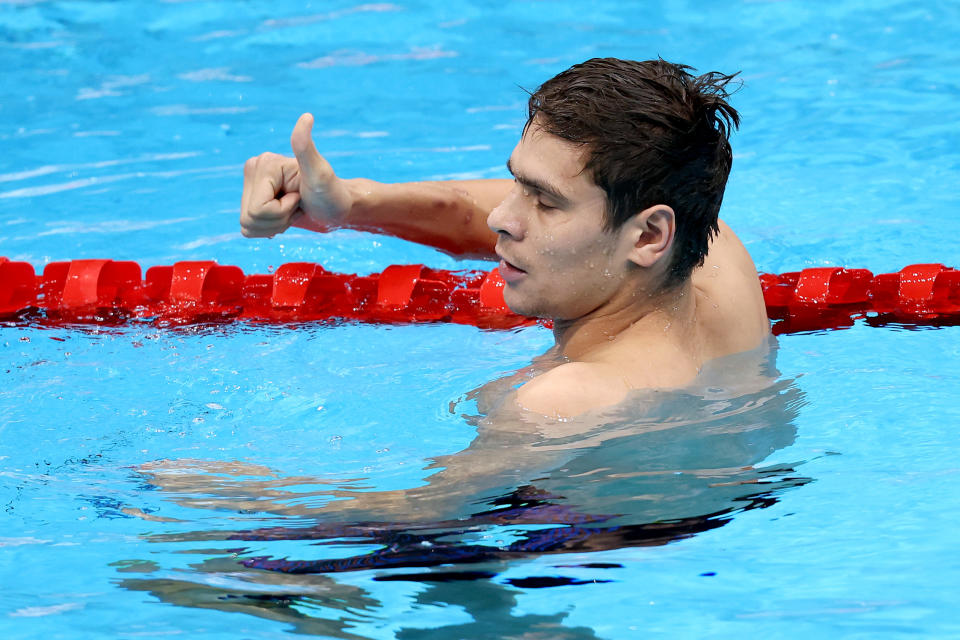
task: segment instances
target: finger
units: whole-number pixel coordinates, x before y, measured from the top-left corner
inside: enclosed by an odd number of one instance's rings
[[[259,157],[254,175],[250,182],[250,190],[245,209],[254,215],[258,215],[262,212],[267,213],[277,209],[278,197],[282,194],[292,190],[287,188],[286,170],[285,163],[295,164],[293,160],[279,156]]]
[[[297,209],[289,218],[285,227],[280,233],[284,232],[288,229],[296,225],[299,220],[306,218],[306,214],[301,210]]]
[[[298,212],[299,200],[299,193],[293,192],[284,195],[278,200],[273,200],[265,204],[256,214],[249,211],[242,212],[240,220],[241,230],[246,237],[268,237],[283,232],[290,226],[292,217]]]
[[[241,233],[246,237],[256,238],[257,237],[268,237],[274,235],[278,229],[282,228],[282,225],[278,225],[277,221],[270,221],[252,218],[241,218]]]
[[[296,212],[300,203],[300,196],[299,192],[289,192],[282,196],[279,201],[279,209],[288,221]]]
[[[257,157],[250,157],[244,164],[244,176],[243,189],[241,201],[241,219],[249,209],[249,201],[256,169]]]
[[[260,154],[262,155],[248,159],[244,165],[244,182],[241,206],[241,218],[248,216],[256,216],[269,209],[269,203],[277,198],[279,187],[283,181],[282,165],[277,160],[281,157],[274,154]]]
[[[301,178],[305,180],[322,175],[329,171],[329,165],[317,150],[312,138],[312,128],[314,121],[312,114],[304,113],[298,120],[291,135],[291,146],[295,155],[301,171]]]
[[[244,238],[249,238],[272,237],[273,234],[268,230],[263,230],[253,227],[241,225],[241,233]]]
[[[271,237],[283,231],[288,227],[288,220],[276,220],[270,221],[254,219],[241,222],[241,232],[246,237]]]

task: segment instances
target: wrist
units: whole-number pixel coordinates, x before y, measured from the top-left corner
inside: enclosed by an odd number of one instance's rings
[[[377,213],[380,209],[380,204],[383,200],[381,191],[384,185],[365,178],[354,178],[342,180],[349,197],[350,205],[342,216],[342,226],[349,228],[363,228],[376,223]]]
[[[354,178],[350,179],[343,179],[342,181],[349,195],[350,205],[344,216],[345,221],[349,221],[360,216],[370,209],[372,196],[371,191],[372,181],[364,178]]]

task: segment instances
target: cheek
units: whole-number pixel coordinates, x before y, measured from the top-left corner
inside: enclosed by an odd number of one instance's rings
[[[537,287],[542,303],[552,309],[555,318],[569,319],[579,317],[603,305],[619,287],[623,279],[611,263],[609,252],[594,250],[564,256],[544,272],[544,278]]]
[[[603,304],[617,288],[622,280],[622,269],[615,262],[616,243],[614,238],[597,228],[580,225],[561,225],[550,229],[541,228],[527,236],[525,241],[534,260],[530,262],[529,280],[512,292],[509,287],[505,292],[507,304],[519,312],[535,310],[537,315],[546,315],[561,319],[572,319],[590,312]]]
[[[545,251],[545,259],[559,276],[574,279],[578,282],[590,283],[594,286],[613,282],[616,278],[616,267],[613,262],[614,247],[610,239],[603,237],[586,239],[580,238],[570,243],[563,249],[553,249]]]

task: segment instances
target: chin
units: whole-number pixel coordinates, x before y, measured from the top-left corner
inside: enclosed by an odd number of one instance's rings
[[[533,301],[517,294],[517,292],[511,289],[508,284],[504,289],[504,301],[509,309],[514,313],[525,316],[532,317],[545,317],[540,306]]]
[[[509,309],[514,313],[525,316],[555,320],[575,319],[588,312],[593,307],[585,306],[577,297],[564,296],[562,291],[539,291],[539,296],[526,295],[508,285],[504,289],[504,301]]]

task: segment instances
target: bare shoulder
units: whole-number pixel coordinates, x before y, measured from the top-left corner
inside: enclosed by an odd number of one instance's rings
[[[715,349],[714,357],[751,349],[759,345],[769,332],[769,323],[758,275],[753,261],[744,245],[729,226],[720,220],[720,231],[712,241],[703,265],[693,272],[692,281],[699,303],[698,313],[704,330]]]
[[[715,288],[718,282],[722,282],[724,286],[735,285],[739,288],[752,290],[754,284],[759,288],[757,273],[754,263],[746,248],[731,228],[724,221],[719,221],[719,232],[712,240],[703,266],[695,270],[692,277],[694,285],[701,288]]]
[[[517,390],[517,401],[522,409],[551,417],[563,418],[576,416],[591,410],[618,404],[625,398],[632,387],[625,379],[620,378],[612,368],[602,363],[580,362],[570,362],[559,366],[531,380]]]

